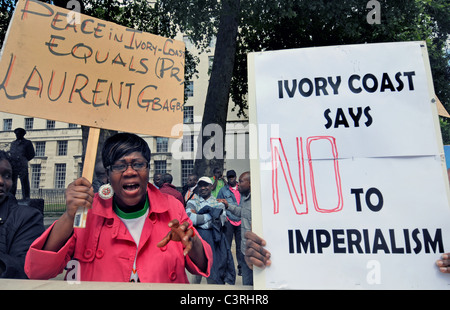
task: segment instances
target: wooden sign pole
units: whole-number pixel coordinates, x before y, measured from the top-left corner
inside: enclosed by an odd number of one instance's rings
[[[100,133],[100,128],[90,127],[85,156],[82,173],[82,177],[86,178],[88,180],[92,183],[98,145]],[[74,228],[85,228],[87,216],[87,212],[88,212],[87,208],[80,207],[77,211],[75,216],[74,223]]]

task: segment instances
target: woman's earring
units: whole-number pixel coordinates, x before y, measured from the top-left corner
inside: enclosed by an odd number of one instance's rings
[[[105,184],[101,186],[100,187],[98,193],[100,198],[104,199],[105,200],[109,199],[113,197],[114,193],[112,186],[108,183],[109,184]]]

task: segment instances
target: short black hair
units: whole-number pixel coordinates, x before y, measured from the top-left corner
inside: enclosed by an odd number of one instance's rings
[[[5,150],[0,150],[0,161],[2,160],[6,160],[10,163],[12,171],[14,172],[14,167],[12,162],[12,158],[9,152],[3,151]]]
[[[8,152],[4,151],[5,150],[0,150],[0,160],[8,160],[11,164],[11,158]]]
[[[173,178],[171,174],[167,173],[166,173],[161,177],[163,177],[163,181],[164,183],[168,183],[171,184],[173,180]]]
[[[106,169],[115,162],[124,156],[134,152],[140,152],[147,161],[150,162],[151,152],[149,147],[145,140],[135,134],[129,133],[119,133],[110,137],[105,141],[102,152],[102,160],[103,164]]]

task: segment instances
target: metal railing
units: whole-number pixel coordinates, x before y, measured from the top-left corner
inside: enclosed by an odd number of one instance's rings
[[[66,210],[65,201],[65,189],[31,189],[30,194],[31,199],[44,199],[44,213],[62,213]],[[22,194],[19,188],[16,193],[17,200],[22,199]]]

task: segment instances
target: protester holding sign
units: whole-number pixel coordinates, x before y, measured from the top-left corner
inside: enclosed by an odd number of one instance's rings
[[[153,185],[149,184],[149,172],[150,150],[146,142],[135,134],[120,133],[111,137],[105,142],[102,153],[102,159],[106,169],[113,194],[109,197],[94,195],[90,182],[83,178],[78,179],[69,185],[66,192],[66,212],[40,237],[32,244],[26,258],[25,269],[28,276],[33,279],[46,279],[54,277],[61,272],[72,257],[75,261],[75,269],[68,272],[67,277],[77,275],[77,280],[86,281],[129,281],[177,283],[188,283],[185,267],[192,273],[208,277],[212,264],[212,254],[210,246],[201,239],[187,216],[181,203],[171,196],[162,194]],[[80,207],[90,208],[85,229],[73,228],[75,212]]]

